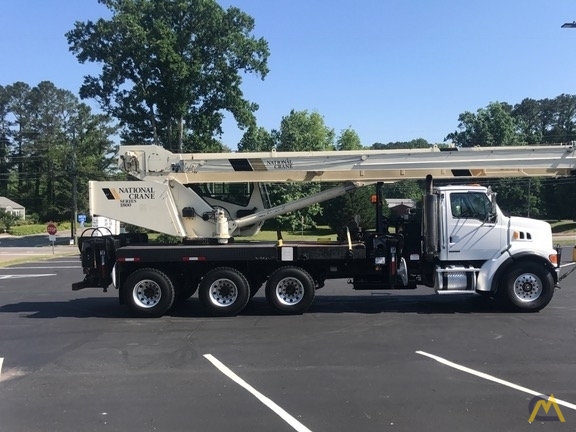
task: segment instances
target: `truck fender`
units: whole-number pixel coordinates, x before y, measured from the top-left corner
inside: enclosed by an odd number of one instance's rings
[[[497,259],[485,262],[482,266],[478,276],[477,291],[486,292],[497,292],[500,282],[512,265],[524,261],[530,261],[543,264],[549,271],[552,275],[556,284],[557,280],[557,274],[553,265],[545,258],[528,251],[524,251],[511,256],[507,253],[503,254]]]

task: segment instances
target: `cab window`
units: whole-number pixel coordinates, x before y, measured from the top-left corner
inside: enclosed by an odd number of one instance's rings
[[[488,197],[482,193],[477,193],[452,193],[450,196],[451,210],[453,218],[472,218],[484,221],[489,218],[491,210],[491,203]]]

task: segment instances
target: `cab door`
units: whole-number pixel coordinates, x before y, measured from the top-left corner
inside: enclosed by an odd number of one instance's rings
[[[499,255],[505,238],[506,227],[502,226],[492,212],[492,203],[486,194],[480,191],[460,192],[453,191],[448,194],[447,201],[448,207],[445,211],[445,218],[444,243],[442,260],[453,261],[484,261]]]

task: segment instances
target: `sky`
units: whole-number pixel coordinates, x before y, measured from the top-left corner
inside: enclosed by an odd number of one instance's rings
[[[319,113],[338,136],[343,129],[352,128],[366,147],[376,142],[384,143],[422,138],[432,143],[442,143],[447,135],[457,129],[459,113],[475,111],[497,101],[515,104],[526,98],[541,99],[576,93],[576,29],[561,29],[562,23],[576,21],[576,3],[572,0],[354,0],[217,0],[224,7],[236,6],[254,18],[256,25],[253,35],[267,40],[270,48],[269,73],[264,80],[252,75],[245,76],[242,87],[245,97],[260,106],[256,116],[259,125],[269,130],[279,128],[281,120],[293,109]],[[93,64],[80,64],[70,51],[64,34],[72,29],[75,21],[87,21],[109,16],[109,11],[95,0],[0,0],[0,86],[22,81],[32,86],[46,80],[77,95],[85,75],[98,75],[99,67]],[[222,140],[230,149],[235,149],[242,135],[231,118],[226,118]],[[85,101],[94,107],[96,102]]]

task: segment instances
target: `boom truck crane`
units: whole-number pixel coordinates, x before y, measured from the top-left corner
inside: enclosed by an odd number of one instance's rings
[[[355,290],[412,289],[424,284],[439,294],[478,294],[498,298],[518,311],[538,311],[550,303],[560,278],[560,251],[553,248],[551,226],[543,221],[503,215],[496,202],[496,195],[488,188],[477,185],[434,186],[433,179],[472,179],[537,176],[546,177],[574,176],[576,169],[574,146],[538,146],[459,149],[373,150],[317,152],[286,152],[174,154],[156,145],[119,146],[118,168],[132,176],[133,181],[90,181],[90,214],[103,216],[182,238],[181,245],[150,244],[142,234],[111,235],[99,229],[87,229],[78,240],[85,279],[72,285],[74,290],[92,287],[107,289],[112,283],[118,291],[120,303],[128,305],[137,316],[160,317],[174,305],[197,292],[203,308],[212,315],[231,316],[238,314],[263,284],[269,304],[282,314],[303,314],[312,303],[316,292],[328,279],[347,278]],[[267,219],[348,193],[359,187],[375,184],[379,203],[383,182],[425,178],[426,186],[421,218],[408,217],[398,223],[396,233],[387,232],[378,213],[376,229],[348,228],[336,242],[284,242],[279,235],[278,242],[242,241],[234,237],[255,235]],[[267,209],[264,186],[268,182],[337,182],[340,185],[297,201]]]

